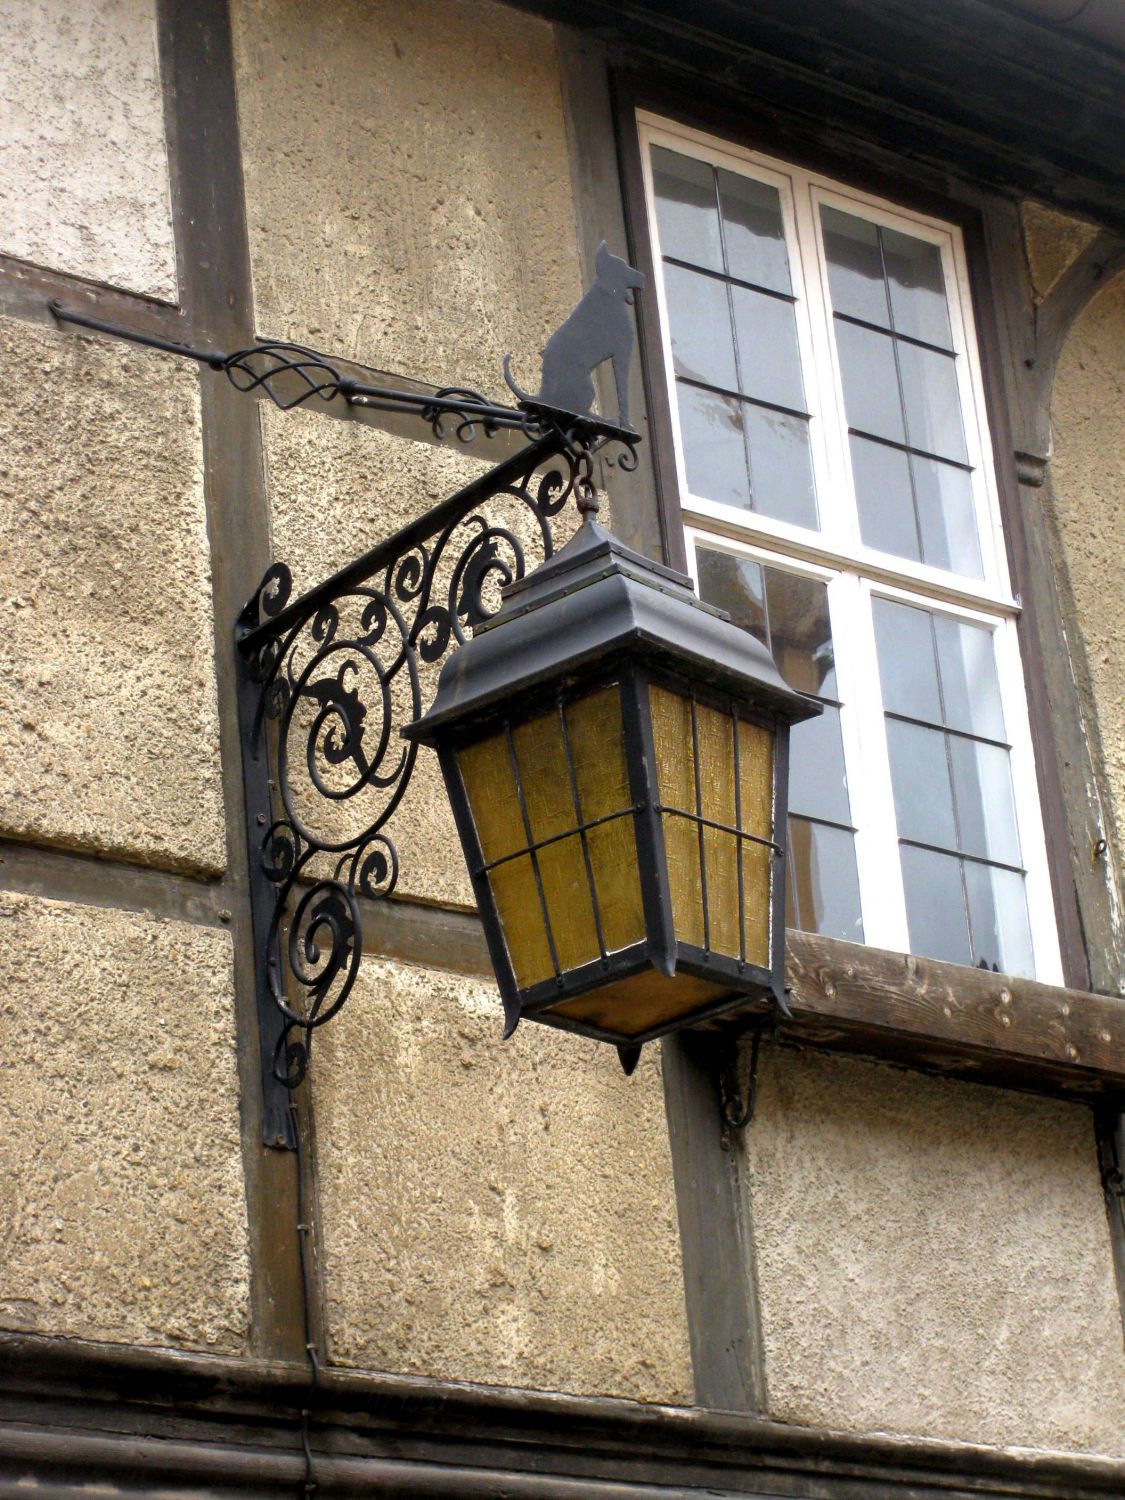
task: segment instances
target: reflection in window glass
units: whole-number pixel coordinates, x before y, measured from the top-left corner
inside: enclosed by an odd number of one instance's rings
[[[775,188],[751,178],[719,169],[718,178],[729,272],[732,276],[755,285],[788,295],[792,290],[779,196]]]
[[[1004,725],[992,634],[986,627],[879,598],[874,601],[875,629],[912,951],[931,957],[980,964],[1016,974],[1033,974],[1025,884],[1008,745],[1003,741]]]
[[[696,546],[700,597],[729,613],[732,619],[768,647],[788,684],[822,702],[824,714],[793,727],[790,744],[790,808],[789,925],[858,942],[863,938],[854,838],[844,758],[834,652],[825,582],[704,546]]]
[[[800,359],[795,308],[780,197],[774,186],[699,162],[664,148],[653,148],[656,215],[680,417],[680,432],[686,476],[691,494],[810,529],[819,528],[809,434],[809,417]],[[738,472],[731,427],[739,427],[745,451],[743,472]],[[720,397],[744,397],[736,420],[719,405]],[[720,453],[706,451],[717,440]]]
[[[981,553],[940,250],[928,241],[879,226],[825,205],[821,214],[838,353],[849,429],[856,499],[864,544],[885,552],[972,577],[982,577]],[[891,454],[876,453],[876,440],[892,449]]]
[[[723,270],[722,246],[713,170],[711,166],[657,146],[652,153],[654,184],[663,255],[717,271]]]

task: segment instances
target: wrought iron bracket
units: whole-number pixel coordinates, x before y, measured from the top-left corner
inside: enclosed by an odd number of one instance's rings
[[[527,445],[296,600],[292,598],[292,573],[286,563],[272,563],[235,623],[236,680],[246,816],[263,1098],[263,1139],[269,1147],[296,1148],[290,1097],[308,1072],[313,1033],[340,1012],[354,986],[362,951],[362,902],[388,898],[397,886],[400,856],[387,828],[410,783],[417,750],[396,732],[425,711],[428,673],[500,604],[500,590],[554,552],[552,523],[572,496],[582,512],[598,509],[593,456],[610,442],[620,447],[619,467],[635,468],[638,436],[628,425],[626,385],[634,334],[626,308],[644,278],[602,244],[596,255],[597,280],[545,346],[540,393],[532,396],[517,387],[506,357],[504,376],[519,405],[503,406],[464,386],[423,392],[355,380],[319,351],[275,340],[225,354],[135,332],[50,302],[55,319],[180,356],[225,376],[239,392],[270,399],[280,410],[324,402],[416,415],[439,439],[451,436],[464,444],[508,429],[523,433]],[[620,406],[617,423],[592,414],[594,369],[611,362]]]
[[[499,589],[554,552],[551,522],[573,496],[584,508],[597,504],[590,464],[596,435],[587,423],[567,429],[553,422],[536,440],[297,600],[290,602],[291,575],[284,563],[272,566],[237,621],[235,636],[257,976],[266,1142],[277,1147],[293,1144],[288,1096],[308,1072],[313,1032],[340,1012],[354,985],[362,949],[362,900],[380,900],[395,891],[400,856],[387,828],[409,785],[417,751],[396,733],[425,710],[427,673],[500,605]]]

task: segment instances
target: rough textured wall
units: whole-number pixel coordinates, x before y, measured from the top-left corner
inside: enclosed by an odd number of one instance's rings
[[[205,525],[197,373],[166,355],[0,320],[0,798],[0,832],[167,866],[214,872],[226,863],[218,752],[210,568]]]
[[[1085,220],[1074,218],[1042,204],[1027,200],[1020,206],[1025,245],[1034,293],[1037,300],[1042,300],[1073,261],[1086,247],[1097,234],[1097,226]]]
[[[422,7],[405,0],[335,0],[238,0],[233,9],[258,331],[351,355],[374,367],[444,384],[469,382],[492,394],[502,391],[500,356],[513,351],[517,378],[534,389],[541,345],[577,299],[579,278],[564,122],[551,31],[547,24],[486,0],[432,0]]]
[[[176,300],[177,288],[153,0],[0,0],[0,94],[5,122],[0,139],[0,252],[170,301]]]
[[[649,1048],[633,1080],[623,1078],[612,1050],[527,1024],[502,1045],[500,1005],[493,986],[451,974],[368,959],[348,1006],[322,1039],[314,1080],[320,1215],[331,1357],[338,1362],[453,1379],[688,1403],[691,1385],[675,1208],[657,1049]]]
[[[0,1095],[0,1324],[9,1328],[103,1340],[238,1352],[245,1348],[248,1322],[247,1235],[236,1099],[230,941],[226,933],[143,916],[0,893],[0,919],[6,935],[0,966],[0,1052],[6,1063]]]
[[[1098,724],[1119,840],[1125,825],[1125,570],[1120,543],[1125,531],[1125,276],[1120,276],[1091,302],[1070,330],[1058,367],[1051,410],[1054,452],[1043,497],[1052,508],[1065,571],[1064,606],[1070,629],[1080,631],[1088,667],[1093,701],[1085,704],[1087,722]]]
[[[782,1420],[861,1431],[880,1430],[987,1443],[1125,1454],[1125,1350],[1089,1110],[1076,1106],[848,1059],[772,1050],[763,1054],[756,1114],[745,1136],[766,1347],[770,1414]]]

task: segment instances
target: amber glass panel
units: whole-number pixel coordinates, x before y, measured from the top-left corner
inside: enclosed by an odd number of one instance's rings
[[[615,684],[566,705],[562,713],[557,707],[513,727],[510,747],[504,730],[459,752],[460,768],[486,864],[538,844],[535,851],[494,867],[488,875],[519,988],[524,989],[555,976],[557,970],[567,972],[602,956],[590,884],[597,895],[606,950],[611,952],[645,937],[626,765],[619,687]],[[587,831],[585,851],[578,824],[615,814],[622,815]],[[523,794],[526,824],[516,782],[517,768]],[[566,761],[569,738],[572,765]]]
[[[588,823],[631,807],[619,687],[615,685],[567,704],[565,713],[582,819]],[[624,816],[588,829],[587,843],[606,949],[611,953],[643,940],[646,931],[638,865],[633,816]]]
[[[767,968],[769,960],[771,860],[769,847],[740,840],[726,829],[738,827],[765,840],[773,837],[773,733],[698,702],[694,710],[690,698],[653,686],[650,694],[659,787],[675,929],[679,941],[739,959],[744,941],[746,959]],[[739,844],[742,848],[744,936],[739,940]],[[698,749],[699,782],[696,786],[696,745]],[[736,792],[736,725],[738,735]]]
[[[664,807],[681,810],[691,816],[680,816],[666,811],[662,818],[675,932],[677,940],[701,947],[705,944],[698,825],[695,821],[696,807],[692,747],[693,743],[690,699],[655,686],[649,691],[660,800]]]
[[[550,1007],[548,1013],[627,1037],[641,1035],[714,1004],[730,992],[730,987],[681,973],[670,979],[654,970],[649,969],[606,985],[572,1000]]]
[[[741,829],[762,839],[772,839],[774,835],[774,734],[768,728],[738,720]],[[745,959],[764,968],[770,967],[771,909],[773,852],[768,845],[742,840]]]

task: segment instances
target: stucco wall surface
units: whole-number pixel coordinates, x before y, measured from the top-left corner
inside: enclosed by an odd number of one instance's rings
[[[225,864],[214,669],[214,645],[196,372],[171,357],[7,320],[0,322],[0,828],[0,832],[192,870],[217,871]]]
[[[991,1444],[1125,1454],[1125,1352],[1090,1112],[1082,1107],[980,1086],[937,1080],[878,1064],[773,1049],[763,1053],[756,1115],[745,1136],[766,1349],[770,1415],[786,1421],[860,1431],[886,1431]]]
[[[1085,704],[1088,722],[1098,724],[1119,840],[1125,827],[1125,571],[1120,544],[1125,531],[1125,274],[1094,298],[1072,327],[1058,364],[1051,411],[1054,452],[1043,497],[1053,509],[1065,572],[1063,606],[1070,631],[1078,632],[1084,645],[1093,701]]]
[[[480,437],[469,452],[397,437],[365,425],[298,410],[282,413],[262,404],[263,435],[271,510],[273,556],[293,566],[295,590],[310,587],[487,471],[501,457]],[[472,893],[435,754],[420,750],[408,792],[394,814],[390,832],[403,857],[398,893],[445,904],[472,905]],[[543,559],[542,538],[530,509],[520,501],[499,499],[487,506],[488,517],[519,539],[529,568]],[[359,828],[382,794],[375,792],[340,804],[312,798],[302,804],[304,814],[319,830]],[[463,598],[452,571],[463,547],[478,531],[465,525],[451,539],[431,602],[444,606]],[[403,752],[396,730],[414,717],[409,691],[394,693],[396,719],[387,754],[388,765]],[[423,709],[436,689],[438,665],[420,664]],[[551,524],[557,543],[574,529],[578,513],[572,505]],[[379,731],[375,694],[368,691],[365,741],[375,744]],[[389,665],[397,653],[393,629],[378,648]],[[414,602],[400,594],[395,600],[410,621],[414,618]],[[498,555],[511,565],[515,554],[501,541]],[[289,760],[297,774],[302,761],[294,754]]]
[[[1088,221],[1068,216],[1046,205],[1029,200],[1020,205],[1025,245],[1034,294],[1037,300],[1043,299],[1074,260],[1097,235],[1097,227]]]
[[[551,31],[547,24],[487,0],[432,0],[421,7],[406,0],[238,0],[233,9],[257,323],[260,332],[312,343],[373,366],[441,384],[468,382],[495,396],[502,392],[501,355],[514,353],[516,378],[536,389],[539,349],[577,300],[580,288],[564,120]]]
[[[527,1023],[504,1045],[496,989],[477,980],[366,958],[354,994],[322,1040],[314,1079],[320,1212],[331,1358],[344,1364],[469,1381],[688,1404],[691,1384],[675,1207],[657,1049],[648,1048],[632,1081],[622,1077],[614,1051]]]
[[[154,0],[0,0],[0,94],[5,123],[0,135],[0,251],[39,264],[173,302],[177,291]]]
[[[6,933],[0,965],[0,1049],[6,1072],[0,1095],[0,1323],[7,1328],[112,1341],[241,1352],[246,1346],[248,1319],[247,1229],[241,1170],[229,938],[226,933],[139,915],[0,893],[0,920]]]

